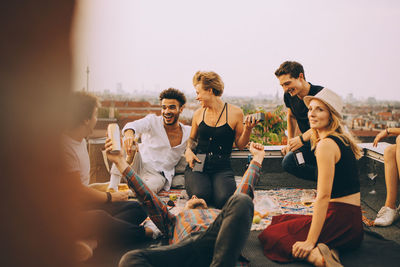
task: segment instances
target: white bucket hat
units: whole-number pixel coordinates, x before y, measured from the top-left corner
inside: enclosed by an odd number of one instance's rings
[[[342,118],[342,114],[341,114],[343,107],[343,102],[340,96],[335,93],[331,90],[327,88],[324,88],[314,96],[308,96],[304,97],[304,102],[307,107],[309,107],[309,103],[314,99],[317,99],[321,101],[329,107],[332,112],[333,112],[341,118]]]

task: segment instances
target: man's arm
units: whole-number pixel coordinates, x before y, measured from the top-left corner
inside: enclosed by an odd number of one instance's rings
[[[290,151],[294,151],[298,149],[304,145],[304,143],[303,142],[309,141],[311,138],[312,130],[310,129],[305,132],[300,136],[293,137],[296,127],[297,120],[295,118],[292,112],[288,109],[288,144],[285,149],[286,149],[286,152]],[[292,136],[291,139],[289,136]]]
[[[103,192],[93,188],[88,187],[82,184],[80,180],[80,173],[78,172],[70,172],[70,176],[76,184],[76,187],[79,188],[79,194],[78,194],[81,200],[81,203],[86,204],[100,204],[107,203],[108,201],[108,197],[106,192]],[[109,200],[113,202],[118,201],[124,201],[128,200],[128,193],[126,192],[113,192],[115,193],[110,193],[111,195],[111,200]]]
[[[242,179],[235,192],[236,193],[242,193],[247,194],[254,199],[254,188],[260,176],[262,163],[265,155],[264,146],[260,144],[256,143],[251,143],[249,149],[253,157],[251,162]]]
[[[297,121],[290,108],[288,108],[287,115],[287,123],[288,139],[290,139],[294,137],[296,128]]]
[[[162,233],[168,236],[169,234],[169,227],[173,222],[175,216],[169,212],[167,207],[164,203],[155,193],[151,191],[139,176],[135,173],[124,159],[121,153],[117,154],[111,154],[110,152],[112,148],[112,143],[110,139],[106,139],[106,145],[105,145],[107,153],[108,158],[114,163],[123,175],[127,181],[128,186],[135,191],[137,197],[145,207],[151,219],[156,225]]]

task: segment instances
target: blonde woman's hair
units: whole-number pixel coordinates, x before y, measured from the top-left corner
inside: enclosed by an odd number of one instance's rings
[[[357,159],[361,158],[362,154],[362,150],[361,149],[357,144],[358,140],[349,132],[345,129],[340,118],[335,113],[330,111],[330,122],[328,126],[327,125],[328,131],[327,137],[328,136],[330,135],[338,137],[346,146],[350,146],[350,147],[356,158]],[[310,138],[312,149],[315,149],[317,144],[320,140],[320,136],[319,138],[318,133],[315,129],[312,129],[311,140]]]
[[[193,85],[197,87],[197,83],[202,85],[204,90],[207,90],[212,89],[213,94],[216,96],[221,96],[224,90],[224,84],[220,76],[216,73],[212,71],[197,71],[194,76],[193,79]]]

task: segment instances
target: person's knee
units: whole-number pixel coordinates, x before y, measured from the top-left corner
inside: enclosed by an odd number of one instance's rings
[[[384,150],[384,158],[385,162],[389,161],[390,160],[394,159],[394,158],[396,154],[396,145],[391,145],[387,147]]]
[[[249,211],[253,211],[254,207],[254,205],[252,199],[246,194],[240,193],[236,193],[238,194],[234,194],[230,199],[230,205],[235,206],[235,208],[237,211],[237,213],[247,212]]]
[[[157,194],[158,192],[162,190],[166,182],[166,179],[162,176],[160,175],[159,177],[151,174],[145,174],[142,179],[143,179],[149,189],[153,192]]]
[[[400,145],[400,136],[399,134],[396,138],[396,144],[399,145]]]
[[[293,171],[294,166],[295,168],[294,156],[293,152],[288,152],[288,154],[286,154],[282,161],[282,168],[287,172],[292,173]]]
[[[150,190],[151,191],[156,194],[160,191],[161,191],[162,187],[161,187],[157,184],[152,183],[148,181],[145,181],[145,182],[147,186]]]
[[[146,261],[142,250],[136,250],[125,253],[122,257],[118,265],[120,267],[142,266],[150,266]]]

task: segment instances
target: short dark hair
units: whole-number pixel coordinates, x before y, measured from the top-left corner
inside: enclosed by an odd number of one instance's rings
[[[100,107],[100,103],[98,99],[95,95],[85,92],[80,91],[78,92],[73,92],[69,97],[67,101],[68,123],[68,128],[73,129],[81,125],[85,120],[90,120],[96,107]]]
[[[299,77],[300,73],[303,73],[303,77],[305,81],[304,67],[301,64],[295,61],[284,61],[280,66],[275,72],[276,77],[279,77],[283,75],[290,74],[291,77],[296,79]]]
[[[162,91],[159,96],[159,100],[161,101],[164,99],[175,99],[180,103],[180,107],[182,107],[186,102],[186,98],[184,94],[180,91],[174,88],[169,88],[167,89]]]

